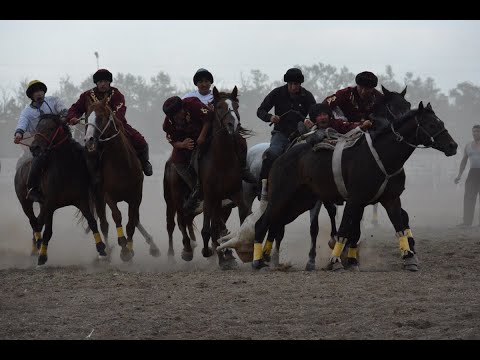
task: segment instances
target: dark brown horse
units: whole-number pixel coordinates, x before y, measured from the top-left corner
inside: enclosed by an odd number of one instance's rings
[[[202,253],[205,258],[214,254],[208,246],[209,241],[212,237],[213,248],[217,248],[222,221],[222,199],[231,199],[238,207],[241,224],[248,214],[249,210],[244,200],[242,187],[241,168],[236,149],[236,137],[245,130],[240,125],[240,116],[238,112],[239,103],[237,96],[237,89],[236,85],[231,93],[220,92],[214,86],[213,95],[214,117],[211,132],[211,138],[199,165],[199,175],[201,180],[204,198],[204,203],[203,207],[204,219],[203,227],[201,231],[204,243]],[[235,261],[230,249],[223,252],[218,252],[219,262],[222,267],[234,266]]]
[[[108,232],[108,224],[106,220],[105,207],[105,201],[112,211],[112,216],[116,225],[118,240],[118,244],[122,247],[120,256],[123,261],[129,261],[133,256],[133,235],[137,226],[142,233],[146,232],[141,225],[139,219],[139,210],[142,199],[143,181],[144,176],[140,162],[133,147],[127,137],[122,123],[107,104],[108,97],[98,102],[90,102],[85,116],[88,122],[85,138],[85,146],[87,153],[87,157],[96,157],[100,159],[99,165],[101,178],[100,183],[96,186],[97,192],[96,210],[99,217],[102,230],[105,236]],[[124,235],[122,223],[122,215],[116,204],[121,201],[128,202],[128,222],[126,227],[127,239]],[[159,251],[148,233],[146,239],[150,247],[150,254],[158,257]]]
[[[32,201],[26,198],[27,190],[26,185],[32,159],[23,162],[18,168],[15,175],[15,190],[24,212],[28,218],[34,234],[34,238],[32,246],[32,255],[36,253],[35,249],[39,249],[38,265],[44,265],[47,260],[47,248],[53,232],[52,228],[53,214],[56,209],[71,205],[77,207],[87,221],[89,226],[93,231],[97,251],[100,259],[106,259],[105,245],[98,232],[97,223],[93,214],[94,197],[90,189],[90,183],[82,146],[72,139],[69,130],[57,115],[47,114],[41,117],[36,129],[35,138],[31,146],[31,151],[35,154],[45,153],[48,158],[48,162],[40,183],[41,189],[46,198],[41,206],[38,218],[34,214]],[[42,237],[40,233],[44,224],[45,229]]]
[[[416,148],[424,145],[442,151],[449,157],[456,153],[457,145],[445,129],[444,124],[435,114],[429,103],[425,109],[421,102],[419,108],[393,120],[372,142],[380,161],[376,160],[365,136],[356,145],[344,151],[341,164],[342,175],[349,194],[329,266],[335,269],[342,266],[339,258],[348,238],[350,250],[347,258],[350,265],[357,266],[356,251],[360,222],[365,206],[379,201],[385,208],[398,236],[404,264],[408,264],[415,254],[409,246],[408,229],[401,206],[400,196],[404,189],[405,175],[400,172],[400,182],[388,182],[384,192],[377,197],[380,186],[386,179],[385,173],[392,174],[398,172]],[[314,152],[308,145],[300,145],[293,148],[276,161],[269,176],[269,203],[265,212],[255,226],[255,235],[254,258],[259,260],[254,260],[253,267],[258,268],[264,266],[261,256],[262,251],[261,244],[269,228],[282,226],[292,221],[300,214],[313,207],[317,199],[324,201],[338,201],[343,198],[337,186],[332,171],[332,153],[327,151]]]
[[[196,211],[193,215],[185,212],[183,205],[190,190],[186,183],[184,182],[175,169],[170,159],[165,164],[163,183],[164,197],[166,204],[166,220],[169,243],[168,253],[169,259],[174,256],[173,241],[173,234],[175,226],[175,215],[176,215],[179,228],[182,234],[182,238],[183,248],[181,256],[183,260],[188,261],[193,260],[193,248],[197,246],[193,223],[194,217],[202,212],[201,208]],[[222,230],[224,234],[227,232],[225,224],[232,210],[232,203],[226,204],[222,208]]]

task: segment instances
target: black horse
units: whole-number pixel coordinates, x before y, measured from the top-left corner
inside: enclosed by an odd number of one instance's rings
[[[313,207],[318,199],[329,202],[341,201],[342,197],[335,182],[332,170],[332,153],[327,151],[313,151],[308,144],[302,144],[293,148],[278,159],[274,164],[269,176],[269,203],[265,212],[255,226],[254,261],[252,267],[259,268],[266,266],[263,257],[262,243],[267,231],[279,232],[284,225],[297,218],[303,212]],[[405,175],[401,170],[396,181],[389,181],[383,193],[376,200],[377,193],[386,176],[373,156],[365,136],[356,145],[344,151],[342,159],[342,175],[349,195],[329,266],[334,269],[342,267],[340,256],[348,238],[350,241],[350,249],[347,257],[349,265],[357,266],[356,249],[360,231],[360,223],[365,205],[379,202],[385,207],[399,238],[400,246],[405,265],[413,258],[414,254],[409,245],[406,222],[408,215],[401,208],[400,196],[404,189]],[[380,123],[376,131],[373,144],[388,175],[400,170],[415,148],[422,144],[436,149],[450,156],[456,153],[457,145],[444,127],[443,122],[435,115],[429,103],[425,109],[421,102],[419,108],[401,116],[394,116],[391,122]],[[398,114],[398,109],[391,106],[384,108],[387,113]]]
[[[50,114],[44,114],[40,119],[36,129],[35,138],[31,146],[31,151],[34,156],[42,154],[47,155],[48,161],[40,183],[42,192],[45,196],[44,203],[41,204],[39,217],[35,217],[33,210],[33,202],[26,198],[27,190],[26,185],[31,162],[31,159],[23,163],[17,170],[15,176],[15,188],[17,196],[34,232],[36,242],[35,246],[39,251],[38,265],[44,265],[47,260],[47,248],[53,232],[52,228],[53,214],[55,210],[67,206],[72,205],[78,208],[90,227],[93,231],[97,251],[100,259],[106,259],[105,245],[98,231],[97,224],[93,214],[94,198],[92,194],[88,172],[84,155],[83,147],[72,138],[69,128],[63,123],[58,115]],[[45,224],[45,228],[42,239],[41,230]]]

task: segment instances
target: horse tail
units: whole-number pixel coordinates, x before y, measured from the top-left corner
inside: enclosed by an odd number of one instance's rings
[[[89,188],[88,193],[88,198],[89,208],[91,213],[96,221],[98,220],[98,216],[96,211],[95,202],[96,198],[95,197],[95,193],[93,189]],[[86,221],[86,219],[83,215],[79,209],[75,212],[75,217],[78,218],[77,225],[84,225]],[[88,234],[91,230],[87,223],[87,227],[84,226],[85,233]]]
[[[255,132],[253,130],[244,128],[242,125],[238,125],[238,131],[241,136],[245,138],[251,137],[255,135]]]

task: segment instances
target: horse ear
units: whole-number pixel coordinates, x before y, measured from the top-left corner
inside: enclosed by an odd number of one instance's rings
[[[431,102],[429,102],[426,107],[427,110],[433,111],[432,107],[430,103]]]
[[[235,86],[231,94],[231,96],[235,99],[237,98],[238,92],[237,86]]]
[[[385,95],[389,95],[390,93],[391,92],[382,85],[381,87],[382,89],[383,94]]]
[[[423,111],[424,110],[423,101],[420,101],[418,109],[420,110],[418,111]]]
[[[407,90],[407,86],[405,86],[404,90],[399,94],[403,97],[405,97]]]
[[[216,87],[215,85],[213,89],[213,95],[215,99],[218,95],[218,93],[219,93],[217,88]]]

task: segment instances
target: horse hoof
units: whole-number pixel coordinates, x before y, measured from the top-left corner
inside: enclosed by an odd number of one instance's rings
[[[418,267],[418,265],[414,264],[410,264],[408,265],[404,265],[404,270],[411,271],[411,272],[415,272],[419,270]]]
[[[218,265],[220,266],[221,270],[231,270],[236,269],[238,268],[238,264],[236,260],[234,259],[230,259],[225,261]]]
[[[157,248],[150,248],[149,253],[152,257],[159,257],[160,255],[160,250]]]
[[[335,245],[336,241],[335,239],[331,237],[328,242],[328,245],[331,250],[333,250]]]
[[[213,255],[213,252],[211,248],[210,247],[208,248],[203,248],[202,251],[202,255],[205,257],[209,257]]]
[[[358,265],[350,265],[345,268],[345,269],[353,272],[360,272],[360,269]]]
[[[315,263],[309,262],[307,262],[305,269],[305,271],[314,271],[315,269]]]
[[[44,265],[47,261],[48,260],[48,256],[46,255],[39,255],[37,265],[40,266]]]
[[[270,262],[271,260],[271,256],[265,253],[263,255],[263,260],[266,262]]]
[[[133,257],[134,255],[133,251],[131,251],[125,248],[122,248],[120,255],[121,260],[125,262],[126,262],[130,261]]]
[[[415,254],[413,254],[405,258],[404,259],[404,263],[403,265],[405,270],[416,272],[414,271],[418,271],[418,260]]]
[[[259,270],[265,267],[269,267],[268,266],[262,259],[260,260],[254,260],[252,263],[252,268],[255,270]]]
[[[191,261],[193,258],[193,251],[189,252],[186,251],[182,251],[181,258],[185,261]]]

